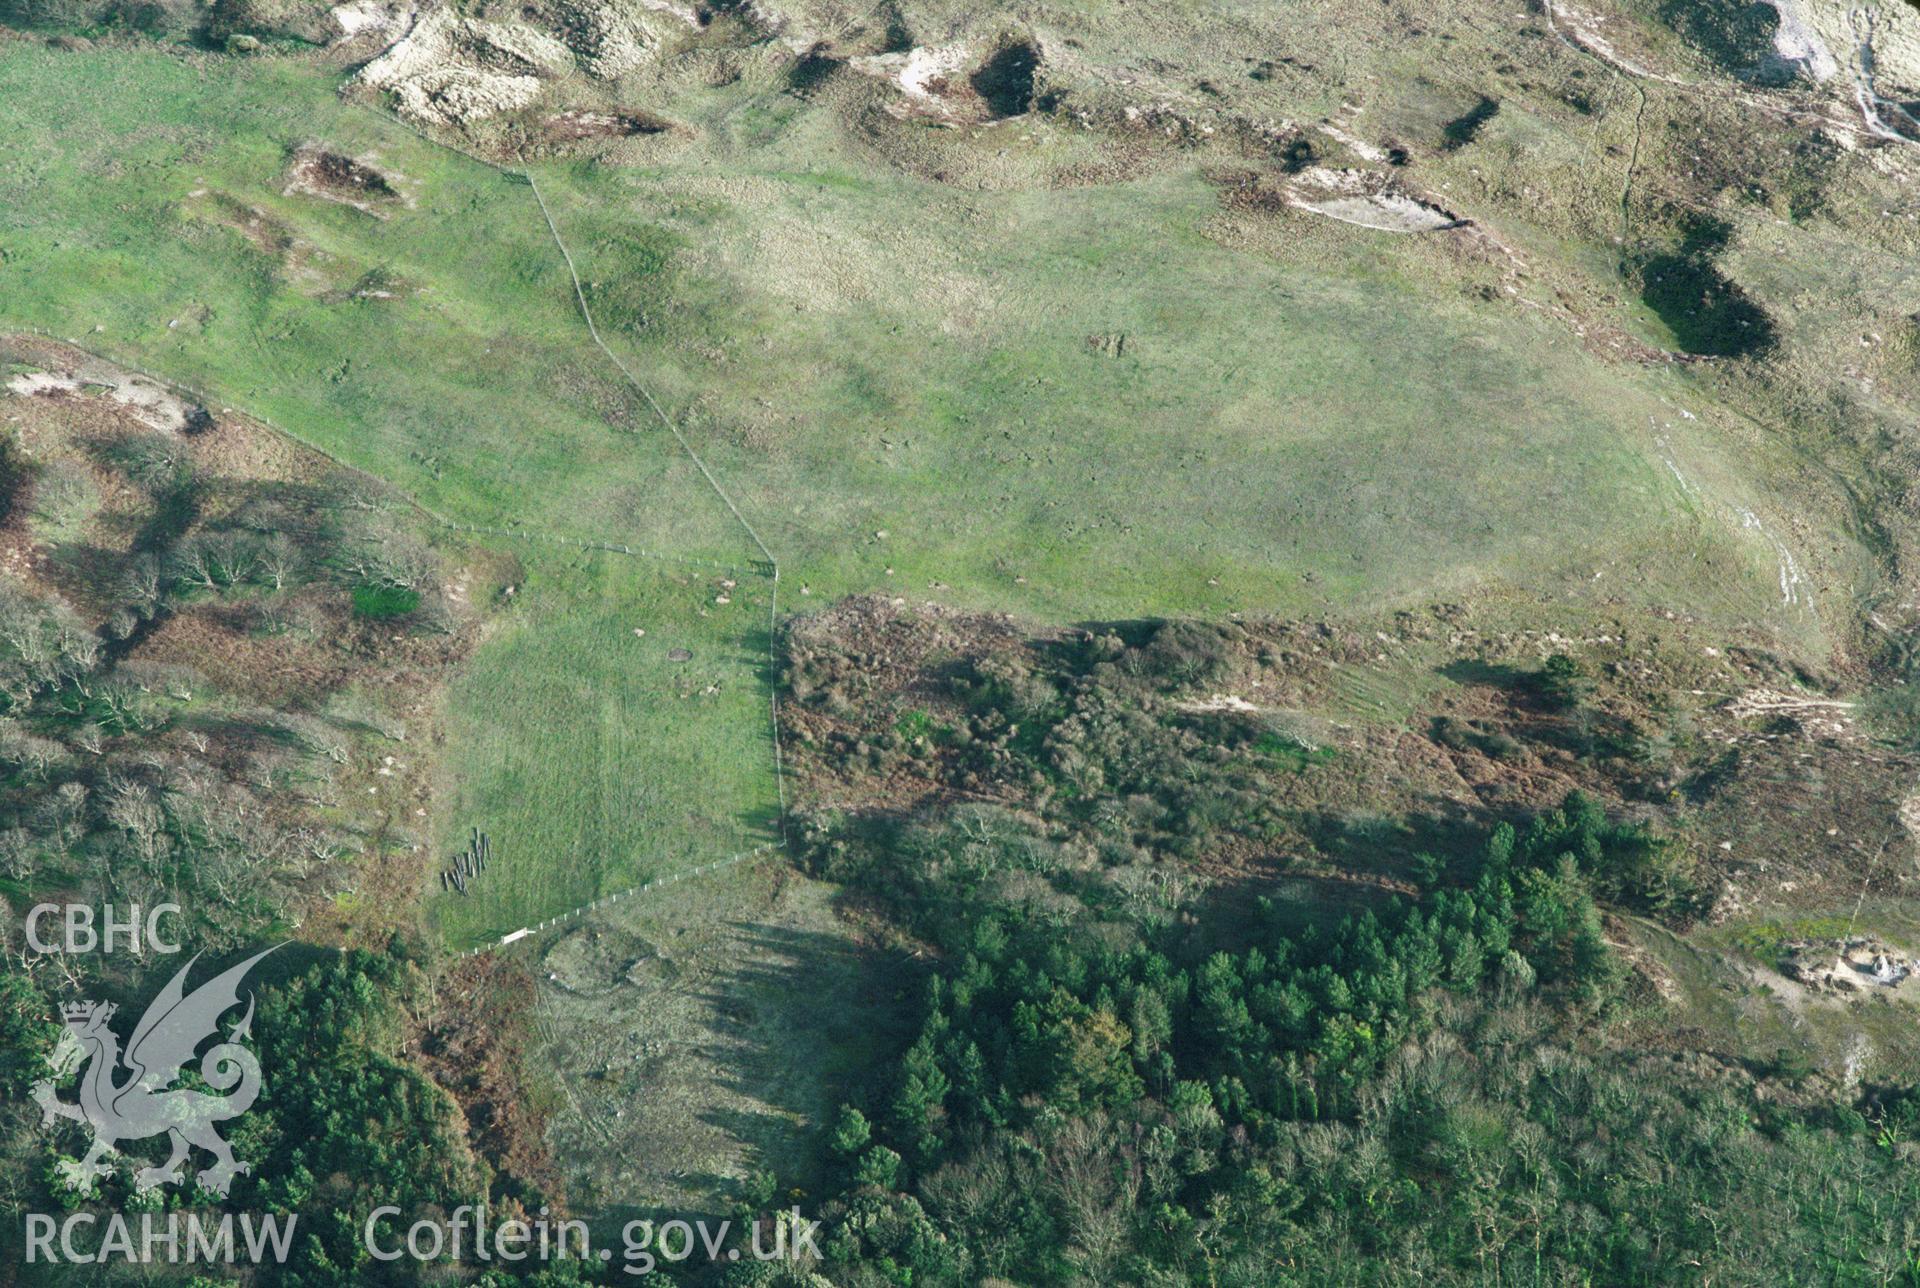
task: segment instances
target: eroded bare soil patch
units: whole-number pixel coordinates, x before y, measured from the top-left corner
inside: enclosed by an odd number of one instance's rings
[[[575,142],[588,140],[659,135],[684,128],[665,118],[637,109],[620,109],[609,111],[569,110],[547,117],[542,124],[547,139],[554,142]]]
[[[284,193],[308,195],[346,205],[381,218],[387,217],[382,208],[404,201],[397,178],[376,167],[370,160],[358,159],[315,145],[306,145],[296,151],[290,164]]]

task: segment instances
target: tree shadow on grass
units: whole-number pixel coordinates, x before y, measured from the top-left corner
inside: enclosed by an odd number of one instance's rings
[[[874,1071],[888,1066],[909,1039],[912,991],[883,955],[865,950],[848,936],[763,922],[733,922],[728,966],[702,996],[709,1024],[700,1051],[719,1073],[719,1084],[734,1096],[766,1106],[763,1111],[722,1104],[702,1110],[699,1119],[747,1147],[749,1169],[772,1171],[784,1194],[790,1186],[817,1193],[825,1176],[820,1134],[841,1102],[868,1100],[877,1089],[868,1085]]]
[[[1464,686],[1489,687],[1512,692],[1523,692],[1531,683],[1531,673],[1514,666],[1477,659],[1458,659],[1435,669],[1445,679]]]

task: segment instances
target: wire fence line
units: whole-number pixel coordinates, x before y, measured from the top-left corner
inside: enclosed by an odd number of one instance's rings
[[[533,194],[553,239],[568,269],[579,311],[594,343],[641,395],[659,420],[671,433],[715,493],[773,568],[773,579],[778,580],[778,561],[751,523],[747,519],[672,418],[665,413],[650,391],[602,339],[584,293],[584,287],[573,258],[541,190],[530,171],[522,171],[522,176]]]
[[[505,174],[517,174],[531,190],[555,245],[567,267],[579,312],[595,345],[639,393],[764,557],[770,589],[767,671],[771,739],[778,806],[778,823],[782,844],[786,844],[788,806],[778,696],[778,621],[779,561],[674,420],[661,407],[648,387],[601,338],[574,259],[542,191],[522,156],[519,172],[496,166]]]
[[[576,537],[532,527],[473,523],[451,518],[392,482],[348,462],[323,446],[259,413],[247,409],[246,417],[310,450],[343,471],[360,476],[396,494],[401,501],[437,525],[454,532],[501,536],[735,573],[739,572],[743,563],[765,576],[762,560],[730,561],[654,549],[605,539]],[[75,338],[63,336],[45,328],[28,324],[0,322],[0,330],[34,334],[79,352],[98,361],[123,369],[206,408],[218,405],[226,412],[234,401],[172,377],[163,376],[127,358],[95,349]]]
[[[770,584],[768,648],[768,689],[772,744],[778,808],[777,821],[782,847],[789,845],[788,804],[783,760],[782,733],[778,695],[779,680],[778,661],[779,585],[776,573]]]
[[[0,329],[34,334],[68,347],[104,363],[130,371],[165,389],[188,398],[203,408],[221,405],[224,412],[232,409],[227,404],[243,401],[220,397],[175,378],[163,376],[127,358],[97,350],[78,339],[32,324],[0,323]],[[396,485],[344,460],[335,453],[305,436],[259,414],[249,411],[246,416],[322,457],[340,469],[366,478],[397,493],[409,505],[439,524],[454,528],[455,522]]]
[[[640,395],[764,559],[754,569],[769,580],[770,589],[766,673],[771,746],[777,798],[779,839],[715,862],[607,896],[513,933],[499,943],[482,945],[459,954],[467,958],[656,886],[731,865],[788,844],[788,803],[778,691],[779,560],[672,417],[667,414],[648,387],[604,341],[590,307],[576,262],[545,197],[522,155],[518,170],[469,153],[438,140],[392,113],[375,109],[373,114],[402,127],[431,146],[479,164],[528,187],[569,275],[576,305],[593,343]],[[458,522],[389,482],[347,462],[319,444],[264,417],[248,412],[249,417],[323,457],[334,465],[395,489],[410,506],[450,531],[506,536],[733,571],[733,565],[721,561],[636,548],[629,544],[573,538],[549,532]],[[98,360],[132,371],[205,407],[230,402],[117,357],[98,352],[72,338],[63,338],[43,328],[28,326],[23,329],[67,345]]]
[[[526,185],[533,195],[549,233],[569,273],[576,305],[594,344],[641,395],[660,423],[664,425],[765,559],[764,566],[756,568],[772,582],[769,611],[767,675],[771,738],[778,803],[778,823],[782,844],[788,841],[788,796],[785,777],[782,731],[778,698],[779,561],[672,417],[665,412],[649,388],[605,342],[597,326],[573,255],[523,153],[517,153],[518,169],[448,144],[394,112],[375,107],[367,110],[418,138],[428,146],[492,170],[512,182]]]
[[[516,153],[518,167],[509,166],[448,144],[394,112],[375,107],[367,109],[373,114],[407,131],[431,147],[482,166],[530,189],[553,241],[568,269],[577,307],[595,345],[641,395],[658,420],[670,433],[766,560],[770,577],[778,580],[778,560],[674,420],[662,408],[648,387],[603,340],[584,292],[584,286],[572,253],[523,153]]]
[[[624,361],[604,342],[584,292],[584,286],[575,261],[549,205],[522,152],[516,154],[520,166],[513,167],[461,149],[443,141],[390,110],[368,108],[375,115],[403,129],[434,148],[482,166],[530,189],[553,241],[567,267],[577,306],[593,343],[641,395],[658,420],[670,433],[741,528],[745,531],[766,560],[770,577],[778,579],[778,560],[672,417],[661,407],[648,386],[635,375]]]
[[[498,536],[570,546],[586,550],[605,552],[736,573],[741,569],[738,563],[689,555],[658,551],[625,543],[568,536],[530,528],[475,524],[448,520],[444,523],[453,531]]]
[[[784,847],[784,841],[770,841],[733,855],[666,876],[648,879],[636,885],[595,899],[504,935],[495,940],[470,947],[454,955],[461,960],[509,946],[533,935],[636,895],[716,870],[735,866]]]

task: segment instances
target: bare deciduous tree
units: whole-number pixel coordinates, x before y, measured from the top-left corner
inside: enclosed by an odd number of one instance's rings
[[[244,533],[229,531],[208,534],[202,542],[213,573],[220,585],[236,585],[248,581],[259,567],[259,548],[254,538]]]
[[[15,880],[25,880],[31,876],[38,866],[40,849],[29,832],[22,828],[15,827],[0,831],[0,872]]]
[[[142,866],[151,870],[170,847],[166,831],[166,818],[152,790],[142,783],[111,776],[104,790],[106,818],[110,824],[125,833],[135,856]]]
[[[143,616],[150,616],[158,608],[164,589],[164,578],[160,559],[154,553],[143,551],[133,557],[122,572],[121,593],[128,606]]]
[[[215,563],[204,539],[194,537],[183,541],[174,547],[169,556],[168,571],[173,579],[192,587],[204,589],[217,589],[219,584]]]
[[[299,550],[284,532],[275,532],[266,538],[259,549],[259,565],[261,574],[275,591],[284,591],[296,578],[303,562]]]

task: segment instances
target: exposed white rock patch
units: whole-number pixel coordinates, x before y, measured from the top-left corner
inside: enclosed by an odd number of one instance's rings
[[[1329,218],[1382,231],[1405,234],[1438,231],[1462,226],[1465,221],[1439,206],[1384,187],[1381,177],[1370,172],[1316,167],[1304,172],[1290,184],[1288,204]]]
[[[559,41],[531,27],[459,17],[448,10],[439,10],[422,19],[409,34],[360,71],[355,80],[368,86],[394,93],[399,111],[413,120],[433,124],[452,124],[483,119],[528,106],[540,96],[544,78],[573,66],[573,53]]]
[[[700,28],[701,22],[697,11],[690,5],[677,3],[673,0],[639,0],[646,9],[676,17],[695,29]]]
[[[1782,63],[1789,64],[1817,82],[1824,82],[1833,78],[1839,70],[1838,64],[1824,39],[1809,23],[1798,0],[1769,0],[1778,15],[1778,24],[1774,36],[1775,54]]]
[[[363,35],[404,32],[411,22],[416,10],[410,5],[384,3],[380,0],[349,0],[330,9],[329,15],[339,32],[339,41],[350,40]]]
[[[62,393],[78,392],[81,386],[76,379],[47,372],[35,372],[20,373],[7,382],[8,391],[21,396],[48,395]]]
[[[849,60],[848,67],[857,72],[889,81],[918,109],[940,115],[952,114],[957,87],[963,85],[963,71],[969,60],[969,49],[964,43],[858,57]]]
[[[61,397],[84,394],[91,389],[125,408],[135,418],[152,429],[181,434],[206,420],[206,412],[156,383],[100,360],[89,359],[69,374],[38,371],[18,374],[8,380],[6,387],[10,393],[21,396]]]

